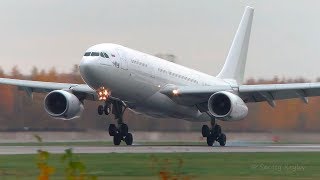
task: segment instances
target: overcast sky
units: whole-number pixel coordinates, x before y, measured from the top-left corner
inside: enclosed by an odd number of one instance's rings
[[[151,54],[162,53],[172,53],[178,57],[177,63],[213,75],[218,73],[223,64],[243,12],[246,5],[254,6],[255,10],[245,77],[270,78],[276,75],[289,78],[300,77],[314,79],[320,75],[320,0],[243,0],[239,1],[233,0],[216,1],[212,0],[111,0],[68,0],[30,0],[26,1],[16,0],[1,0],[0,5],[0,64],[7,73],[14,65],[18,65],[22,73],[29,74],[33,65],[42,68],[48,69],[54,65],[59,72],[69,72],[74,64],[78,64],[85,50],[92,45],[105,42],[116,43]]]

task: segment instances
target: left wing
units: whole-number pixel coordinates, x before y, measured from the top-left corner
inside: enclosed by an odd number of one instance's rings
[[[79,99],[96,100],[98,99],[96,91],[85,84],[75,84],[65,83],[45,82],[37,81],[23,80],[4,78],[0,78],[0,84],[17,86],[20,90],[24,90],[25,91],[30,95],[34,92],[45,93],[52,92],[50,91],[57,90],[69,90],[79,98]]]
[[[260,102],[267,101],[271,106],[275,106],[274,100],[280,100],[296,98],[301,98],[306,104],[308,101],[307,97],[320,96],[320,83],[295,83],[293,84],[274,84],[252,85],[241,85],[237,87],[225,86],[169,86],[159,91],[166,95],[178,104],[190,106],[206,103],[211,95],[217,92],[222,91],[229,91],[233,92],[238,95],[242,98],[244,102]],[[176,93],[172,93],[174,89]]]
[[[303,102],[308,103],[308,101],[307,97],[320,96],[320,83],[296,83],[292,84],[276,84],[254,85],[243,85],[239,86],[239,94],[242,99],[246,102],[258,102],[267,101],[271,106],[275,106],[274,100],[280,100],[296,98],[300,98]]]

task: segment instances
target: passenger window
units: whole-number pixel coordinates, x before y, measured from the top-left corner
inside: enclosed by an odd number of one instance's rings
[[[83,55],[86,56],[90,56],[91,52],[87,52]]]
[[[103,53],[106,58],[110,58],[109,57],[105,52]]]

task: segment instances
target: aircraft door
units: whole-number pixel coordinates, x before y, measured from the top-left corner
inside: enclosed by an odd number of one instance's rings
[[[126,52],[120,49],[118,49],[116,50],[119,55],[120,59],[120,65],[121,69],[128,70],[128,61],[127,63],[128,59],[127,61],[128,58]]]

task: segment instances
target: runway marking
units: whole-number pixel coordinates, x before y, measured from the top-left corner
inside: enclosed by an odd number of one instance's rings
[[[33,154],[37,153],[37,150],[40,149],[48,151],[52,153],[64,153],[65,149],[72,148],[75,153],[185,153],[189,152],[210,153],[235,152],[320,152],[320,145],[311,145],[295,144],[290,145],[259,145],[237,146],[229,146],[223,147],[217,146],[211,147],[205,146],[145,146],[141,145],[133,146],[104,146],[100,147],[78,146],[0,146],[0,154]]]

